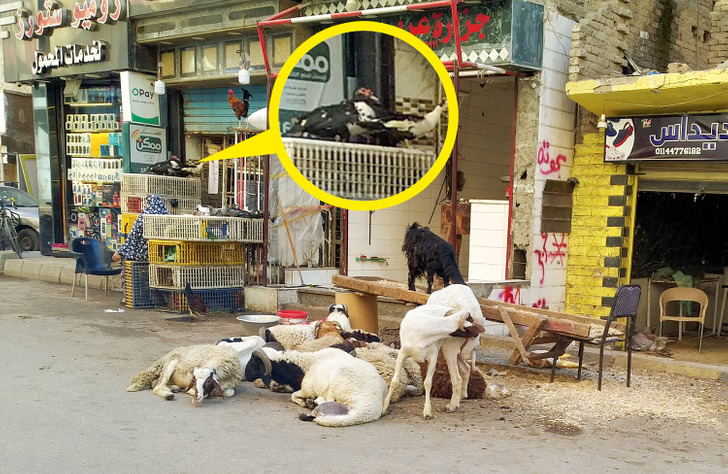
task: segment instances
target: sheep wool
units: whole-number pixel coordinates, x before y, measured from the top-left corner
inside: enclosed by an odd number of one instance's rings
[[[243,378],[243,374],[237,351],[232,346],[226,345],[203,344],[179,347],[169,352],[156,361],[152,366],[136,375],[130,382],[127,391],[131,392],[150,389],[157,395],[165,399],[170,400],[174,397],[173,393],[190,387],[194,379],[194,370],[200,368],[209,369],[214,373],[221,388],[224,396],[233,396],[235,387],[240,384]]]
[[[384,381],[388,382],[393,379],[396,361],[399,351],[384,344],[380,343],[369,343],[367,346],[356,349],[355,356],[359,359],[365,360],[374,366]],[[418,396],[424,394],[423,377],[419,366],[413,359],[409,358],[404,361],[403,367],[404,371],[392,393],[391,402],[394,403],[400,400],[402,396],[406,395],[411,396]]]

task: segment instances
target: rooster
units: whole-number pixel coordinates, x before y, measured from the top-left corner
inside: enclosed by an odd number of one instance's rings
[[[228,90],[228,100],[231,107],[234,112],[236,117],[239,121],[239,127],[242,127],[242,118],[247,118],[249,109],[249,99],[253,97],[246,89],[242,88],[243,95],[243,99],[242,101],[235,97],[233,90],[231,89]]]
[[[184,293],[187,300],[188,307],[191,315],[201,317],[203,318],[207,316],[209,312],[202,298],[198,295],[193,292],[190,283],[186,282]]]

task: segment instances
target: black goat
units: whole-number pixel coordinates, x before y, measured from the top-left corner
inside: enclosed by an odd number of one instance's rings
[[[444,282],[444,286],[448,286],[451,282],[457,284],[466,284],[456,263],[454,249],[452,245],[434,233],[427,227],[422,227],[415,222],[407,227],[402,250],[407,258],[408,268],[408,286],[411,291],[415,291],[414,281],[418,278],[427,275],[428,288],[427,293],[431,293],[435,274],[442,277]]]

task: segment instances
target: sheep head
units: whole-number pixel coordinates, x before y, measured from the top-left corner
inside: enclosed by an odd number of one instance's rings
[[[342,327],[338,322],[334,321],[328,321],[324,320],[316,322],[316,338],[318,339],[328,334],[332,334],[339,335],[342,331]]]
[[[223,392],[220,386],[215,370],[207,368],[195,368],[193,372],[193,376],[186,391],[188,392],[193,391],[191,394],[193,397],[193,402],[198,403],[208,396],[213,397],[223,397]]]
[[[245,380],[249,381],[253,381],[259,378],[261,378],[266,386],[269,386],[271,380],[272,366],[270,359],[262,348],[256,348],[253,352],[249,361],[245,368]]]
[[[348,313],[348,308],[346,304],[331,304],[328,309],[329,313],[327,317],[323,321],[335,321],[339,323],[343,331],[352,331]]]
[[[459,337],[469,338],[477,336],[485,331],[484,327],[474,322],[471,315],[467,312],[463,310],[459,323],[459,329],[450,334],[450,336]]]

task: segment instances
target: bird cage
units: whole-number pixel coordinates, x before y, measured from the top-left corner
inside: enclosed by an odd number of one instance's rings
[[[149,264],[149,286],[157,289],[180,290],[184,288],[186,283],[190,284],[193,289],[212,289],[238,287],[244,286],[247,271],[245,265],[211,266],[194,266]]]
[[[263,243],[263,220],[254,218],[178,215],[148,215],[144,214],[144,239],[178,240],[183,241],[213,241],[222,240],[251,243]]]
[[[417,149],[354,144],[348,143],[295,138],[283,138],[284,145],[294,165],[303,176],[316,187],[328,193],[341,198],[360,200],[374,200],[387,198],[405,191],[423,177],[437,160],[433,153]]]
[[[200,297],[209,311],[224,311],[231,312],[244,310],[244,288],[225,288],[223,289],[195,290],[194,294]],[[158,290],[162,305],[158,304],[156,308],[180,313],[189,311],[187,298],[183,290]]]
[[[184,198],[188,198],[199,201],[201,192],[201,182],[199,178],[189,177],[191,178],[163,176],[157,175],[133,173],[124,173],[122,176],[122,191],[130,195],[137,195],[146,196],[149,194],[155,194],[163,197]]]

